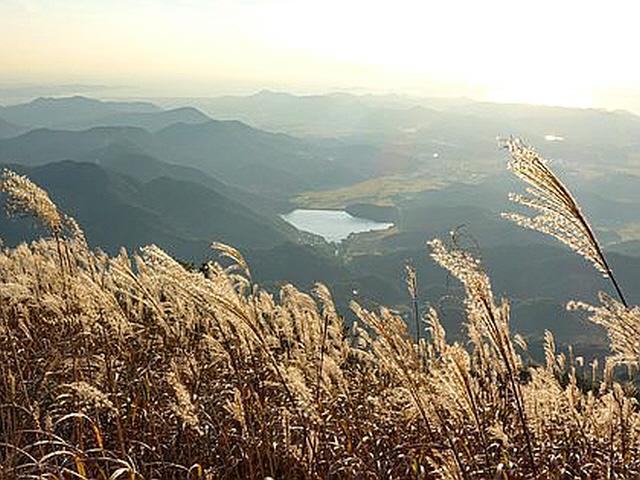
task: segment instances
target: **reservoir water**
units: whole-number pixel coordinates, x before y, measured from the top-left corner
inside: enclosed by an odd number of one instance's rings
[[[297,209],[280,216],[286,221],[298,229],[304,231],[313,233],[321,236],[329,242],[333,242],[337,243],[345,239],[352,233],[357,233],[370,231],[387,229],[393,226],[393,223],[379,222],[367,219],[352,216],[345,211],[335,210]]]

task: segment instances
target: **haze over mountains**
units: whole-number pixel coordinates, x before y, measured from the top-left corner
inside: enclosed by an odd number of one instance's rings
[[[589,268],[558,245],[533,232],[522,231],[499,217],[507,207],[507,194],[518,186],[504,170],[505,156],[497,146],[496,136],[521,135],[555,160],[554,166],[577,194],[603,240],[624,283],[640,284],[640,119],[630,113],[474,102],[466,99],[430,99],[399,96],[359,96],[344,94],[304,97],[266,91],[251,96],[143,101],[106,101],[82,97],[40,98],[24,104],[0,107],[0,163],[25,174],[48,190],[54,200],[84,226],[90,244],[112,251],[155,243],[185,261],[200,262],[209,255],[207,245],[215,239],[239,247],[248,257],[256,280],[271,286],[289,280],[306,288],[317,280],[329,283],[343,309],[355,295],[360,301],[405,307],[407,301],[402,281],[403,265],[410,259],[419,271],[421,301],[439,302],[448,291],[447,279],[430,264],[423,242],[436,236],[446,238],[454,229],[466,245],[481,252],[498,289],[513,298],[516,322],[532,338],[538,338],[549,323],[561,319],[560,340],[582,343],[595,351],[604,347],[593,327],[586,331],[581,320],[564,312],[563,304],[568,298],[583,297],[607,287]],[[360,216],[396,224],[391,230],[354,235],[338,246],[328,244],[316,235],[298,231],[279,217],[296,207],[345,209]],[[37,235],[31,222],[0,217],[0,238],[10,245]],[[460,314],[452,307],[444,319],[457,330]],[[638,301],[638,293],[629,292],[632,301]]]
[[[612,111],[517,104],[480,102],[464,98],[427,98],[402,95],[355,95],[343,93],[301,96],[264,90],[251,96],[228,96],[208,98],[173,99],[156,99],[162,104],[171,106],[188,105],[196,106],[206,113],[220,119],[240,119],[259,128],[303,135],[331,136],[382,133],[389,135],[426,133],[430,129],[445,135],[461,133],[490,141],[498,135],[513,133],[514,128],[531,137],[531,141],[536,141],[551,133],[578,141],[597,143],[614,139],[636,143],[640,124],[640,118],[626,111]]]

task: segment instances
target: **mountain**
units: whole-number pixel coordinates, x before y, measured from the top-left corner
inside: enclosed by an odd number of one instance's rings
[[[453,105],[459,105],[459,101],[436,99],[427,99],[397,95],[357,95],[345,93],[333,93],[322,95],[295,95],[287,93],[264,90],[255,94],[246,96],[226,96],[207,98],[175,99],[169,100],[157,99],[157,103],[173,106],[191,104],[201,109],[215,119],[239,120],[257,128],[300,136],[345,138],[384,134],[384,137],[398,135],[410,135],[421,126],[432,124],[446,118],[453,118],[457,116],[444,113],[444,108]]]
[[[28,128],[13,124],[1,118],[0,119],[0,139],[8,138],[16,136],[26,132]]]
[[[217,191],[226,196],[258,212],[268,215],[275,215],[290,208],[289,202],[285,199],[280,201],[248,190],[237,188],[220,181],[200,170],[193,167],[178,165],[162,161],[130,145],[123,145],[115,143],[102,149],[96,150],[85,156],[86,160],[108,169],[134,178],[145,183],[158,178],[165,177],[183,181],[196,183]]]
[[[351,168],[344,157],[336,158],[336,149],[325,149],[311,142],[282,134],[276,134],[256,129],[237,121],[212,121],[196,125],[176,124],[160,131],[155,135],[157,154],[164,160],[199,168],[229,183],[254,190],[272,193],[300,191],[317,187],[345,184],[368,175]]]
[[[161,108],[147,102],[121,102],[103,101],[80,96],[51,98],[38,98],[28,103],[3,107],[0,108],[0,116],[10,122],[35,128],[64,128],[69,125],[83,124],[85,129],[98,119],[117,114],[138,113],[146,113],[161,112]]]
[[[121,112],[102,117],[89,121],[83,121],[75,123],[68,122],[64,124],[67,128],[84,130],[90,127],[113,126],[139,127],[153,132],[177,123],[194,124],[202,123],[212,120],[196,108],[184,107],[170,110],[147,112]]]
[[[0,162],[9,163],[16,163],[33,166],[64,160],[82,160],[92,157],[92,152],[114,145],[128,146],[135,149],[137,145],[150,145],[152,141],[152,135],[143,129],[130,127],[101,127],[79,132],[73,131],[42,129],[33,130],[20,136],[0,141]]]
[[[240,120],[258,128],[301,136],[348,138],[351,143],[355,139],[371,144],[392,144],[395,150],[400,146],[410,145],[416,154],[426,156],[438,152],[437,147],[448,147],[455,156],[469,159],[495,155],[496,136],[520,136],[547,150],[554,157],[572,161],[580,165],[587,163],[636,163],[640,155],[640,117],[624,111],[616,111],[482,102],[466,99],[449,99],[388,95],[357,95],[342,93],[319,95],[295,95],[279,92],[264,91],[248,96],[231,96],[164,101],[174,106],[189,102],[215,118]]]
[[[176,123],[201,123],[212,120],[202,112],[192,107],[186,107],[164,110],[148,102],[122,102],[104,101],[78,96],[57,98],[39,98],[28,103],[4,107],[0,107],[0,115],[13,123],[27,125],[33,128],[42,128],[76,130],[84,130],[94,127],[122,126],[143,128],[150,131],[156,131]]]
[[[161,177],[145,182],[105,169],[96,164],[62,161],[35,167],[12,165],[11,168],[27,176],[46,190],[61,209],[75,217],[84,228],[90,243],[113,252],[121,245],[131,249],[144,244],[156,243],[179,258],[190,259],[202,259],[210,242],[216,240],[242,247],[267,248],[287,242],[294,237],[295,230],[280,220],[262,215],[212,189],[196,183]],[[0,231],[5,242],[12,244],[35,235],[30,221],[7,219],[4,215],[0,221]]]
[[[253,95],[245,96],[229,96],[175,100],[169,104],[179,105],[186,101],[196,106],[215,118],[222,119],[237,119],[256,127],[273,131],[278,131],[303,136],[307,135],[336,137],[352,135],[375,125],[381,121],[380,114],[387,111],[411,109],[414,105],[404,97],[392,95],[386,96],[365,95],[361,96],[342,93],[297,96],[288,93],[263,90]]]
[[[265,132],[236,121],[210,121],[198,124],[177,123],[154,133],[135,127],[97,127],[82,131],[38,129],[17,137],[0,141],[0,161],[32,165],[69,159],[94,162],[104,148],[117,146],[129,153],[142,154],[173,164],[197,168],[222,181],[261,193],[285,198],[292,192],[321,187],[339,186],[375,175],[379,168],[374,165],[380,162],[379,156],[371,155],[371,147],[355,152],[343,146],[327,146],[285,135]],[[364,168],[370,159],[374,168]],[[390,154],[387,158],[398,157]]]

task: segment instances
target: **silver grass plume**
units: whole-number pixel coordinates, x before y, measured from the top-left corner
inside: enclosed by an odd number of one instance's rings
[[[508,168],[528,185],[526,189],[528,196],[514,193],[509,194],[509,200],[536,211],[537,215],[529,216],[517,213],[502,213],[503,217],[512,221],[521,226],[547,234],[555,238],[592,263],[605,277],[610,278],[623,304],[627,306],[624,296],[607,262],[600,245],[590,225],[576,200],[568,189],[549,167],[547,161],[533,148],[517,138],[510,138],[504,143],[511,156]]]
[[[417,293],[417,279],[415,267],[409,264],[405,265],[406,281],[407,290],[411,299],[413,308],[414,322],[416,331],[415,332],[415,337],[416,345],[420,340],[420,317]]]
[[[44,224],[45,227],[55,234],[59,234],[63,228],[64,216],[58,209],[45,190],[39,187],[25,176],[20,175],[8,169],[4,169],[0,181],[0,191],[7,193],[6,209],[9,214],[16,215],[23,214],[32,215]]]
[[[509,324],[510,311],[508,302],[504,299],[500,303],[496,303],[489,278],[483,269],[480,261],[464,250],[447,248],[441,240],[433,239],[427,243],[431,249],[431,256],[434,261],[457,279],[463,285],[466,294],[465,305],[470,329],[476,330],[483,336],[489,339],[494,350],[502,361],[502,366],[512,390],[515,401],[517,413],[526,442],[530,465],[535,474],[537,468],[533,452],[532,436],[528,426],[522,391],[517,377],[521,362],[515,351],[510,335]]]
[[[640,364],[640,305],[630,309],[603,292],[599,292],[601,306],[593,306],[583,302],[571,301],[566,308],[570,310],[582,310],[588,312],[593,323],[603,326],[609,334],[611,350],[616,354],[608,359],[616,363],[636,366]]]
[[[223,257],[230,259],[236,263],[243,271],[248,272],[249,268],[244,258],[240,252],[235,248],[223,243],[219,242],[213,242],[209,245],[211,249],[216,251]]]

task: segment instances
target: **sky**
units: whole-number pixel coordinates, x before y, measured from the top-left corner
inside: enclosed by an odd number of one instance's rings
[[[266,88],[303,93],[336,91],[389,92],[437,96],[464,96],[493,101],[536,103],[585,107],[624,108],[640,112],[640,64],[637,51],[640,16],[640,1],[515,0],[367,0],[0,0],[0,87],[23,85],[97,84],[118,87],[120,92],[138,96],[200,96],[234,93],[247,93]]]

